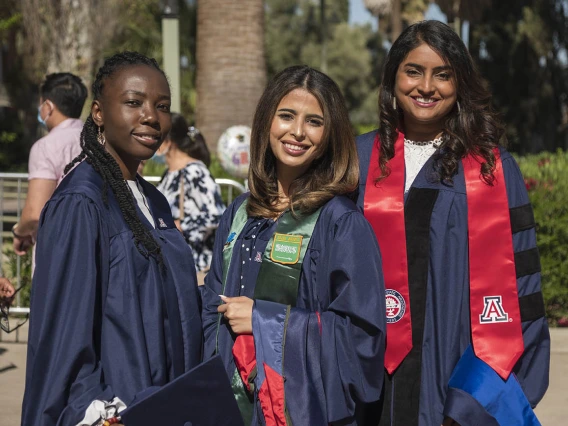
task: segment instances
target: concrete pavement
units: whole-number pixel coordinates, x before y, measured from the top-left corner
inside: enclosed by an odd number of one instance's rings
[[[0,343],[0,426],[16,426],[20,424],[21,402],[24,390],[25,362],[27,347],[26,343],[14,343],[14,336],[3,334]],[[543,426],[552,426],[568,424],[568,328],[551,329],[552,349],[550,380],[550,385],[546,395],[537,408],[536,413]],[[21,328],[20,339],[25,342],[27,338],[27,325]]]

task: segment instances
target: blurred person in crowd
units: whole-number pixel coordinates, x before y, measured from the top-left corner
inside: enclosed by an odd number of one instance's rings
[[[37,264],[32,286],[30,323],[25,394],[23,403],[22,426],[63,426],[116,424],[125,406],[129,407],[140,393],[169,383],[198,365],[201,359],[202,337],[198,291],[192,252],[176,227],[166,199],[155,187],[136,174],[140,161],[151,158],[169,132],[171,125],[170,107],[171,97],[167,79],[155,60],[134,52],[122,52],[107,59],[97,73],[93,86],[93,103],[81,134],[81,154],[66,167],[66,173],[79,163],[64,179],[46,205],[41,217],[37,239]]]
[[[541,288],[540,265],[536,242],[534,217],[522,176],[514,158],[504,149],[504,126],[491,105],[491,97],[465,46],[453,29],[438,21],[424,21],[408,27],[393,44],[387,56],[380,92],[380,129],[358,137],[360,172],[358,204],[373,227],[382,251],[387,303],[387,342],[385,358],[386,380],[380,404],[382,408],[381,426],[492,425],[539,425],[532,410],[544,395],[548,385],[550,341]]]
[[[80,135],[83,125],[80,117],[87,95],[87,89],[80,78],[70,73],[56,73],[47,75],[40,87],[40,97],[37,117],[40,124],[48,131],[47,135],[37,141],[31,148],[28,165],[28,176],[29,182],[27,195],[19,222],[13,226],[12,231],[14,237],[13,248],[18,255],[24,255],[34,243],[41,211],[63,177],[65,166],[80,153]]]
[[[209,170],[210,160],[210,154],[203,136],[197,128],[188,126],[186,121],[180,114],[172,113],[172,126],[168,135],[156,154],[155,159],[163,159],[168,167],[158,186],[159,190],[164,194],[170,205],[176,225],[192,249],[195,263],[198,272],[206,272],[210,267],[216,230],[225,208],[221,196],[219,188]]]
[[[250,192],[239,196],[223,215],[217,234],[211,270],[201,287],[205,341],[204,358],[219,353],[232,380],[234,393],[246,426],[262,424],[329,425],[356,425],[362,404],[378,400],[383,384],[383,361],[386,323],[381,259],[372,228],[347,195],[357,188],[358,166],[355,142],[343,97],[338,87],[327,75],[306,66],[294,66],[281,71],[267,86],[258,104],[252,126],[249,180]]]

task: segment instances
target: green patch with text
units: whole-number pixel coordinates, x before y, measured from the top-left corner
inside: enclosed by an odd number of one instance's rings
[[[271,252],[271,259],[272,261],[284,264],[294,264],[298,262],[300,255],[302,241],[303,237],[297,235],[275,234],[274,241]]]

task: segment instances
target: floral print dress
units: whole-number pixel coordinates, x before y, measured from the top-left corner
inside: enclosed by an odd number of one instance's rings
[[[182,234],[192,250],[197,271],[207,270],[211,262],[215,233],[222,215],[225,209],[221,196],[220,190],[205,164],[200,161],[192,161],[180,170],[166,172],[158,186],[159,190],[165,195],[171,208],[173,218],[180,221]],[[180,202],[183,202],[183,211],[180,215]]]

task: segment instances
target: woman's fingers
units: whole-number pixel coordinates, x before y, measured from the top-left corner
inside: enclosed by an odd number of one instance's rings
[[[217,307],[217,311],[223,314],[228,321],[229,325],[234,333],[241,334],[248,334],[252,333],[252,309],[254,302],[252,299],[243,296],[239,297],[228,297],[220,295],[221,298],[224,303]]]

